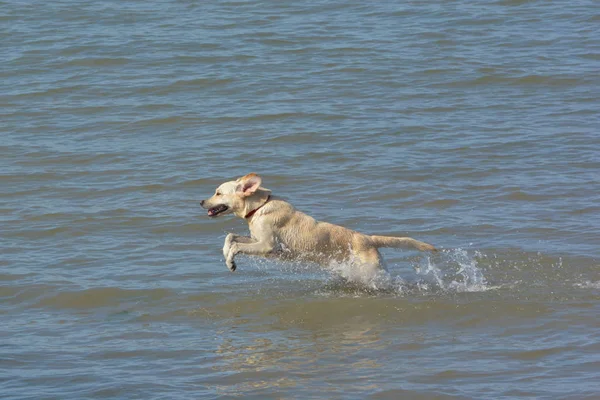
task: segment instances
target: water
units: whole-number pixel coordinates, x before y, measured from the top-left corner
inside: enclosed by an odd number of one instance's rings
[[[514,398],[598,398],[600,389],[600,114],[600,5],[593,1],[386,2],[316,1],[127,2],[78,0],[45,2],[0,2],[0,266],[0,394],[6,399],[159,398],[342,398],[347,399]],[[314,217],[368,233],[412,236],[444,249],[435,256],[390,249],[384,251],[390,273],[370,286],[346,282],[347,266],[338,264],[331,272],[315,266],[239,257],[237,273],[227,271],[220,251],[227,232],[246,233],[245,221],[228,218],[209,220],[199,205],[221,182],[250,172],[260,173],[266,186]]]

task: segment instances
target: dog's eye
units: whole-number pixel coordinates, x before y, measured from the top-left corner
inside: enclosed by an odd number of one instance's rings
[[[218,192],[217,191],[216,196],[221,196],[221,194],[222,193]]]

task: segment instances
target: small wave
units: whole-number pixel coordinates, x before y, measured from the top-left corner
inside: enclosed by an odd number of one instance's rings
[[[486,75],[473,78],[432,84],[431,87],[476,87],[485,85],[490,86],[505,85],[514,86],[551,86],[556,87],[565,86],[574,86],[587,83],[584,79],[559,75],[533,75],[517,76],[495,75]]]
[[[157,301],[165,298],[170,294],[170,290],[157,288],[155,289],[126,289],[115,287],[106,287],[102,288],[92,288],[84,290],[74,291],[62,291],[41,299],[36,305],[36,307],[52,307],[62,309],[84,309],[102,307],[113,307],[122,305],[125,302],[138,302],[144,300],[153,300]]]
[[[68,61],[60,65],[60,67],[71,66],[93,67],[106,66],[120,66],[128,64],[132,62],[133,58],[127,57],[116,56],[114,57],[91,57],[75,58]]]
[[[203,90],[215,87],[227,86],[235,82],[235,80],[231,78],[213,78],[196,77],[189,79],[179,79],[159,85],[143,86],[136,88],[138,93],[143,94],[151,94],[155,95],[168,94],[182,90]]]

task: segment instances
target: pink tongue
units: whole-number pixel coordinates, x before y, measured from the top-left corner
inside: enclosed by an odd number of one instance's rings
[[[214,215],[214,212],[212,210],[208,210],[207,214],[210,216]]]

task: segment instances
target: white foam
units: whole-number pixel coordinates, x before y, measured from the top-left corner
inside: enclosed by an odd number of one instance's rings
[[[573,286],[586,289],[600,289],[600,281],[593,282],[591,281],[583,281],[585,282],[573,284]]]

